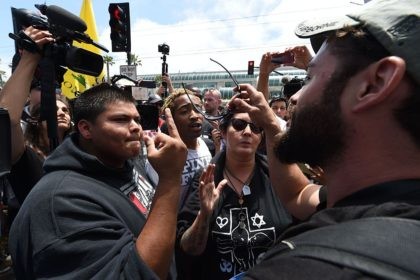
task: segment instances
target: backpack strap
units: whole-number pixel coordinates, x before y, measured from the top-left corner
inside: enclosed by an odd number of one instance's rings
[[[389,217],[374,217],[354,220],[334,225],[314,229],[289,239],[281,241],[286,246],[279,246],[275,249],[267,252],[265,259],[269,259],[273,257],[298,257],[315,259],[350,268],[381,279],[420,279],[420,267],[419,263],[420,255],[420,221],[409,219]]]

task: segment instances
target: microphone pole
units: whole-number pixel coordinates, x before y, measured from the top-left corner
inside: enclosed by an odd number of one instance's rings
[[[162,85],[163,85],[165,90],[163,95],[165,99],[168,95],[168,92],[167,83],[163,81],[163,76],[168,74],[168,64],[166,62],[166,56],[164,53],[162,57],[161,57],[163,61],[162,64]]]
[[[55,82],[56,80],[55,65],[54,61],[52,57],[53,47],[52,45],[46,45],[44,48],[44,56],[40,62],[42,74],[41,81],[41,119],[47,121],[47,132],[50,144],[50,152],[54,150],[58,145],[58,139],[57,116],[56,103]]]

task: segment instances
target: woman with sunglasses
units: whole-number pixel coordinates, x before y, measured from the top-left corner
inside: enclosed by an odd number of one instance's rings
[[[180,279],[227,279],[252,267],[276,241],[282,231],[286,229],[292,221],[291,217],[280,202],[270,184],[266,157],[258,154],[257,150],[262,138],[262,129],[252,123],[247,113],[229,114],[220,124],[222,135],[226,142],[225,148],[213,158],[212,163],[203,173],[194,186],[194,190],[188,198],[184,208],[180,210],[178,226],[178,243],[180,253],[177,258],[182,260],[178,264]]]

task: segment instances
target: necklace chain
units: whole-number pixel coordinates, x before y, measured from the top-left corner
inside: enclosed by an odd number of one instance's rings
[[[243,185],[249,185],[250,182],[254,174],[254,168],[253,170],[250,174],[245,182],[240,179],[233,174],[226,166],[225,168],[225,172],[227,176],[229,181],[231,182],[231,180],[229,178],[229,174],[235,179]]]
[[[248,185],[252,178],[254,173],[254,169],[252,172],[249,176],[247,180],[244,182],[238,178],[231,172],[225,167],[224,173],[225,175],[235,192],[239,197],[238,201],[242,210],[242,205],[244,201],[244,194],[246,195],[250,194],[250,190]],[[239,182],[242,184],[242,190],[238,193],[233,183],[229,174]],[[245,187],[247,188],[247,192],[245,193],[244,189]]]
[[[237,192],[235,187],[226,169],[224,173],[225,174],[229,182],[232,186],[235,192],[235,194],[236,192],[238,196],[241,197],[243,196],[242,192],[242,190],[240,194]],[[241,180],[240,182],[242,183]]]

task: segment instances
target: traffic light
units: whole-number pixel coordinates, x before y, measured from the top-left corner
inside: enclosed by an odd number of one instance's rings
[[[108,9],[110,16],[109,25],[111,28],[111,32],[110,36],[112,43],[112,52],[130,52],[131,50],[130,20],[129,3],[110,3]]]
[[[253,75],[254,73],[254,61],[248,61],[248,75]]]

